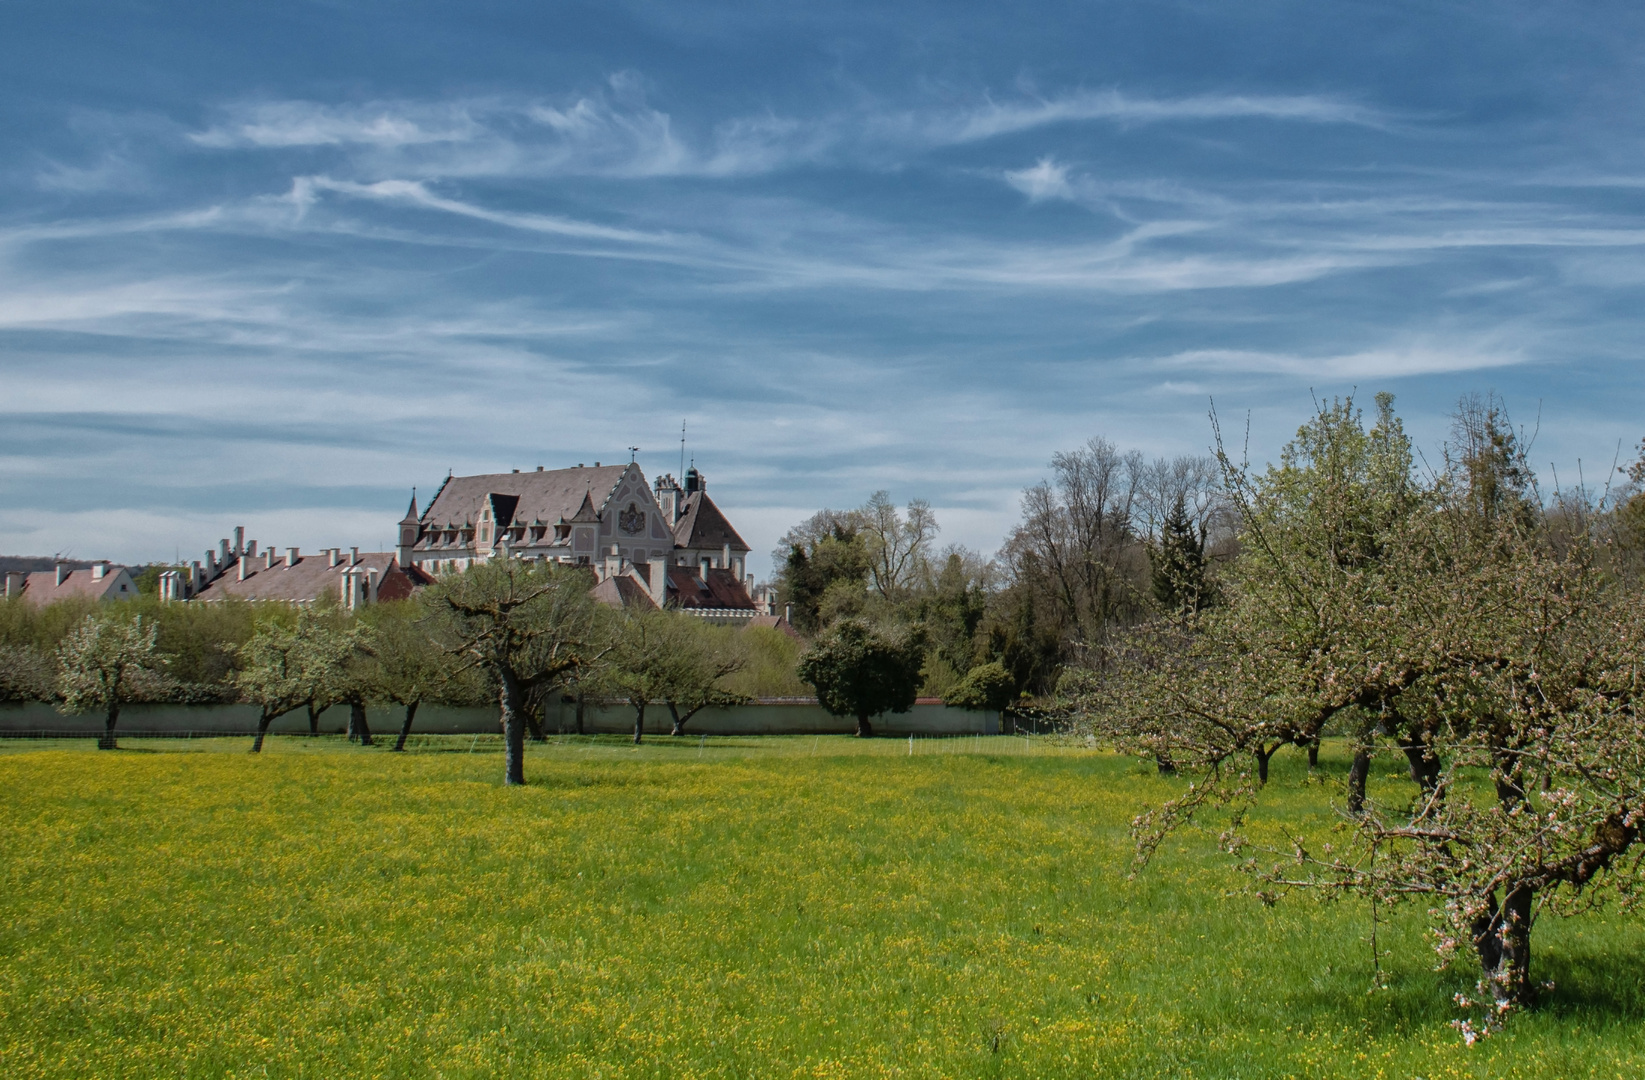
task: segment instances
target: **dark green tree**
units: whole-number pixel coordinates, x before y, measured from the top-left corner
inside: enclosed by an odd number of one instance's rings
[[[992,661],[971,669],[945,700],[946,704],[962,709],[1004,711],[1017,699],[1018,693],[1014,678],[1000,661]]]
[[[1155,597],[1166,611],[1177,614],[1199,610],[1210,599],[1206,574],[1205,537],[1198,532],[1188,514],[1184,497],[1178,494],[1161,526],[1159,539],[1151,552],[1151,570],[1152,586]]]
[[[921,681],[925,642],[916,628],[894,637],[875,630],[861,620],[846,619],[839,622],[800,657],[799,676],[816,690],[819,702],[831,715],[856,718],[858,737],[872,737],[871,717],[886,712],[908,713],[915,701]]]
[[[815,634],[836,617],[859,614],[865,602],[872,561],[863,533],[860,513],[823,510],[785,535],[774,560],[779,567],[778,588],[781,601],[791,607],[793,625],[804,634]]]

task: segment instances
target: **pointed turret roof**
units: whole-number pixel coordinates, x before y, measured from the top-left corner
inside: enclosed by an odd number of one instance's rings
[[[399,524],[404,525],[413,525],[418,524],[420,519],[416,501],[415,488],[413,492],[408,510],[405,518],[403,518]]]
[[[585,497],[576,513],[569,519],[569,523],[596,523],[600,520],[598,513],[592,501],[591,492],[585,491]]]

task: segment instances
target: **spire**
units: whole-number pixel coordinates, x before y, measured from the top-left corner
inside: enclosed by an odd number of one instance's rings
[[[414,487],[409,507],[406,515],[399,524],[417,524],[419,521],[419,516],[416,499],[415,489]]]

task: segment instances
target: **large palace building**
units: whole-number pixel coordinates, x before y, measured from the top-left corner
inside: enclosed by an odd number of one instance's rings
[[[685,472],[683,487],[669,474],[649,484],[637,464],[630,464],[448,477],[420,515],[415,497],[399,527],[397,564],[432,575],[461,570],[496,556],[590,566],[598,580],[597,594],[609,602],[648,603],[732,619],[766,613],[751,595],[753,581],[746,568],[747,545],[707,494],[705,478],[693,467]]]

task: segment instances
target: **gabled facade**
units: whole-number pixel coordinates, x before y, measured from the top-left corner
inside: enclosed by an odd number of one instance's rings
[[[6,596],[19,595],[33,607],[44,607],[59,600],[88,598],[103,601],[136,598],[138,590],[127,568],[113,566],[106,562],[99,562],[86,569],[71,570],[61,564],[53,570],[23,574],[12,573],[6,574],[5,591]]]
[[[632,464],[448,477],[424,512],[416,514],[415,502],[400,526],[400,561],[434,574],[461,570],[502,553],[517,558],[593,565],[615,550],[628,562],[670,561],[674,547],[672,531],[638,465]]]

